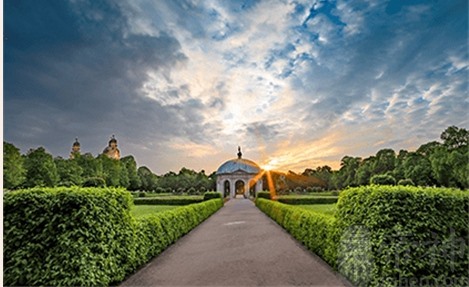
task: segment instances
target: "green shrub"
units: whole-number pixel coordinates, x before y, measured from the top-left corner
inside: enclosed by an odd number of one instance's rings
[[[339,197],[335,196],[279,196],[276,200],[282,203],[294,205],[299,205],[318,204],[327,204],[336,203]]]
[[[370,182],[371,184],[380,185],[395,185],[396,183],[396,181],[394,177],[390,175],[384,174],[378,174],[380,175],[375,175],[371,177]]]
[[[222,199],[222,197],[221,193],[217,192],[205,192],[204,195],[204,199],[203,199],[204,201],[212,199],[216,199],[218,198]]]
[[[413,179],[402,179],[398,181],[398,185],[407,186],[413,186],[415,185],[413,181],[411,180]]]
[[[111,282],[120,281],[134,267],[136,255],[133,247],[135,228],[133,220],[130,214],[131,197],[129,193],[122,189],[73,188],[37,188],[4,194],[4,285],[88,286],[107,285]]]
[[[155,190],[156,193],[164,193],[167,191],[162,187],[157,187]]]
[[[83,183],[83,187],[105,187],[106,185],[106,183],[104,179],[100,177],[88,177],[90,178],[86,178]]]
[[[288,231],[294,237],[312,251],[321,257],[332,266],[335,266],[336,258],[336,251],[337,233],[335,230],[335,218],[332,216],[277,202],[260,198],[256,199],[256,206]]]
[[[266,191],[261,191],[263,192],[258,192],[257,194],[257,198],[271,199],[271,195],[270,192]]]
[[[208,200],[202,203],[186,206],[149,216],[136,219],[131,216],[130,211],[132,200],[130,193],[122,189],[74,188],[37,188],[4,194],[4,267],[3,279],[6,286],[110,286],[121,281],[138,267],[163,250],[223,206],[223,201],[219,199]]]
[[[138,265],[141,265],[160,253],[167,247],[199,224],[223,206],[223,202],[221,198],[204,201],[201,203],[189,205],[175,209],[143,217],[137,219],[137,236],[136,253],[139,254]]]
[[[186,205],[190,204],[199,203],[203,201],[204,200],[202,196],[166,196],[162,197],[154,197],[138,198],[134,198],[134,204],[137,205]]]
[[[423,188],[399,186],[366,186],[368,187],[352,188],[342,192],[337,207],[337,228],[342,232],[338,249],[338,270],[358,286],[386,286],[407,285],[413,282],[423,285],[441,286],[445,285],[460,286],[468,286],[469,247],[468,236],[469,216],[469,193],[455,190],[439,188]]]
[[[138,195],[139,198],[143,198],[146,197],[146,193],[144,192],[139,192]]]

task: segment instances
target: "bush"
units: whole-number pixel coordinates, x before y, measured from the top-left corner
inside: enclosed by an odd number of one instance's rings
[[[439,188],[424,188],[397,186],[370,186],[349,189],[341,193],[337,208],[337,228],[342,231],[339,249],[338,269],[356,285],[381,286],[401,285],[407,282],[427,282],[423,285],[441,286],[446,285],[467,286],[469,282],[467,268],[469,264],[469,250],[468,233],[469,219],[467,215],[469,208],[469,193],[455,190]]]
[[[154,197],[138,198],[134,198],[134,204],[137,205],[186,205],[190,204],[199,203],[203,201],[204,200],[202,196],[166,196],[162,197]]]
[[[402,179],[398,181],[398,185],[405,186],[413,186],[415,185],[413,181],[411,180],[413,179]]]
[[[262,191],[264,192],[258,192],[257,194],[257,198],[271,199],[271,195],[270,192],[266,191]]]
[[[104,179],[99,177],[88,177],[90,178],[86,178],[83,183],[83,187],[105,187],[106,185],[106,183]]]
[[[4,285],[40,286],[88,286],[107,285],[111,282],[120,281],[134,266],[136,254],[133,247],[135,227],[130,213],[131,195],[124,189],[64,188],[39,188],[4,194]]]
[[[259,197],[256,201],[256,206],[288,231],[294,237],[312,251],[321,257],[332,266],[335,266],[336,252],[336,243],[335,218],[332,216],[277,202],[268,200]]]
[[[139,192],[138,195],[139,199],[140,198],[146,197],[146,193],[144,192]]]
[[[282,203],[294,205],[299,205],[318,204],[332,204],[337,202],[338,198],[337,196],[279,196],[276,200]]]
[[[141,218],[137,220],[130,215],[130,208],[132,201],[130,193],[122,189],[72,188],[37,188],[4,194],[4,267],[3,279],[6,286],[104,286],[115,285],[138,267],[163,250],[223,206],[222,199],[214,199]]]
[[[371,177],[370,182],[371,184],[380,185],[395,185],[396,183],[396,181],[394,177],[390,175],[384,174],[378,174],[380,175],[375,175]]]
[[[152,215],[145,216],[137,220],[137,235],[136,252],[139,256],[137,264],[142,265],[155,256],[162,252],[168,246],[187,233],[223,206],[223,202],[221,198],[209,200],[201,203],[186,206]]]
[[[204,195],[204,199],[203,199],[204,201],[212,199],[216,199],[218,198],[222,199],[222,197],[221,193],[217,192],[205,192]]]

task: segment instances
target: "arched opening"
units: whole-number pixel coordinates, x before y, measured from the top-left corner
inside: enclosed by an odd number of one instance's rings
[[[230,195],[230,184],[229,180],[225,180],[224,185],[224,197],[226,197]]]
[[[235,196],[239,194],[243,195],[244,197],[245,193],[245,185],[244,181],[240,180],[238,180],[237,182],[236,180],[235,187]]]

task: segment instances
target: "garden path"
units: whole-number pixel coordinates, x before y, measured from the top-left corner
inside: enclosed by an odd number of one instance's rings
[[[226,203],[224,207],[204,222],[174,244],[140,270],[123,282],[121,286],[297,286],[352,286],[319,258],[306,249],[278,225],[256,208],[249,199],[232,199]]]

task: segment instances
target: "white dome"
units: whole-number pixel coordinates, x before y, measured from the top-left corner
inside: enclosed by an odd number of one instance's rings
[[[256,163],[252,161],[247,159],[237,158],[238,159],[233,159],[226,162],[219,167],[216,173],[217,175],[224,174],[230,174],[238,171],[242,171],[249,174],[258,174],[261,170],[261,169]]]

